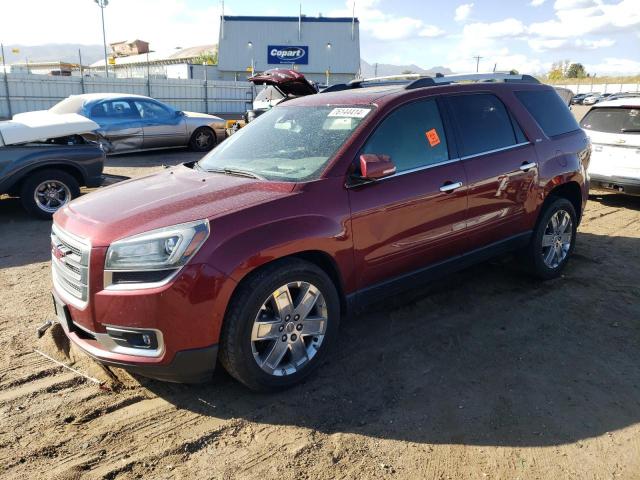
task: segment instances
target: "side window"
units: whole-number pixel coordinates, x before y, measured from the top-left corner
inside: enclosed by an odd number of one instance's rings
[[[361,153],[381,154],[389,155],[396,166],[398,172],[438,163],[448,160],[449,156],[445,133],[436,100],[422,100],[400,107],[386,117],[368,140]]]
[[[139,114],[132,106],[128,101],[122,100],[115,100],[104,104],[107,110],[108,117],[116,119],[134,119],[139,118]]]
[[[104,118],[108,116],[107,111],[107,104],[105,103],[100,103],[91,107],[90,114],[92,118]]]
[[[145,101],[134,101],[135,105],[140,115],[144,119],[167,119],[171,117],[169,110],[162,106],[153,102]]]
[[[504,105],[494,94],[469,94],[448,97],[460,135],[461,151],[461,157],[478,154],[514,145],[520,142],[516,138],[516,131],[509,114]]]

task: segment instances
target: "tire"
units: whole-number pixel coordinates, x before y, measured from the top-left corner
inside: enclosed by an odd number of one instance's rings
[[[556,278],[561,274],[574,250],[576,237],[577,223],[577,216],[573,204],[565,198],[551,197],[541,213],[529,245],[524,252],[525,259],[529,272],[537,278],[545,280]],[[553,217],[561,228],[561,220],[568,218],[571,224],[564,227],[564,231],[554,231]],[[566,237],[569,232],[570,238]],[[551,246],[547,244],[553,242]]]
[[[340,302],[335,285],[326,273],[314,264],[300,259],[287,259],[273,263],[251,275],[239,285],[227,310],[221,336],[220,361],[229,374],[251,389],[258,391],[269,391],[291,387],[309,375],[323,362],[336,339],[340,320]],[[289,296],[293,301],[294,309],[276,312],[274,297],[277,292],[283,292],[283,286],[288,286]],[[296,315],[305,311],[299,298],[314,298],[315,304],[308,317],[297,319]],[[255,336],[276,335],[268,340],[255,341]],[[268,360],[279,356],[276,352],[284,351],[279,362]],[[314,291],[311,287],[317,288],[316,294],[306,295],[304,293]],[[305,348],[303,356],[299,356],[301,344]],[[314,332],[320,332],[323,325],[323,334],[314,336]],[[289,319],[282,312],[290,311]],[[253,324],[259,319],[264,321]],[[278,298],[288,297],[282,294]]]
[[[212,149],[216,146],[217,142],[216,135],[212,129],[208,127],[198,127],[193,133],[190,139],[189,144],[192,150],[201,152],[208,151]]]
[[[20,192],[21,202],[25,210],[32,215],[42,219],[50,220],[55,212],[73,199],[80,195],[80,189],[78,181],[71,175],[61,170],[47,169],[30,173],[22,185]]]

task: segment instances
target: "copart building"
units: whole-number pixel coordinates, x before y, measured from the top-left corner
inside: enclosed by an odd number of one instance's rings
[[[220,25],[218,59],[216,78],[224,80],[244,80],[253,71],[257,72],[275,68],[292,68],[302,73],[309,79],[322,84],[332,84],[351,81],[360,71],[359,21],[354,17],[310,17],[302,15],[298,17],[274,16],[222,16]]]

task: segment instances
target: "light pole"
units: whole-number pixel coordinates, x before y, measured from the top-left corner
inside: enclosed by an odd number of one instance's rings
[[[329,86],[330,76],[330,52],[332,47],[331,43],[327,43],[326,45],[327,53],[327,63],[326,78],[326,82],[327,86]]]
[[[248,41],[247,46],[249,50],[250,54],[251,64],[250,62],[251,73],[252,77],[255,73],[254,70],[255,70],[253,52],[253,43],[250,41]]]
[[[109,78],[108,70],[107,49],[106,42],[106,38],[104,18],[104,10],[107,6],[110,0],[93,0],[101,9],[102,28],[103,34],[104,57],[105,69],[106,77]]]

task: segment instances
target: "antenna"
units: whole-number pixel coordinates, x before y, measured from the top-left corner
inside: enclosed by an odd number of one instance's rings
[[[221,0],[221,38],[224,39],[224,21],[225,23],[224,14],[224,0]]]
[[[353,0],[352,11],[352,30],[351,35],[353,41],[355,38],[355,0]]]

